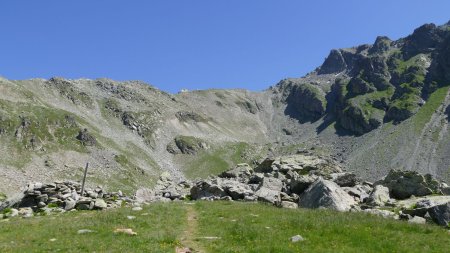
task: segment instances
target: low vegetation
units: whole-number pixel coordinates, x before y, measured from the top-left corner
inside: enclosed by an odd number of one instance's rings
[[[188,178],[205,178],[211,175],[216,175],[240,163],[252,163],[253,160],[261,158],[262,150],[244,142],[237,142],[235,143],[230,143],[218,148],[212,148],[209,150],[204,150],[200,152],[194,157],[183,157],[188,160],[184,172]]]
[[[26,219],[12,219],[7,222],[3,221],[0,227],[0,252],[6,252],[147,252],[173,252],[176,247],[192,247],[194,251],[209,252],[446,252],[450,243],[450,237],[447,230],[437,226],[412,224],[362,213],[341,213],[328,210],[282,209],[267,205],[254,203],[223,202],[169,203],[155,203],[144,207],[143,211],[132,211],[129,207],[106,211],[65,213],[58,216],[45,216]],[[113,232],[116,228],[131,228],[137,235],[118,234]],[[290,237],[301,234],[303,241],[292,242]],[[81,234],[77,232],[84,229],[91,230],[90,233]],[[130,220],[127,216],[135,216]]]
[[[0,252],[173,252],[176,245],[179,245],[179,239],[187,222],[184,210],[181,204],[153,204],[136,213],[129,208],[123,208],[106,211],[66,213],[58,216],[45,216],[26,219],[12,219],[8,222],[2,222],[0,229]],[[112,231],[118,228],[131,228],[139,234],[132,236],[125,234],[116,234]],[[78,230],[88,230],[93,231],[82,234],[78,234]],[[136,216],[132,221],[127,216]]]
[[[417,133],[419,133],[430,119],[433,113],[437,110],[444,100],[448,92],[449,88],[449,86],[445,86],[445,87],[438,88],[436,91],[431,94],[424,106],[422,106],[415,116],[413,118],[414,125],[416,134]]]

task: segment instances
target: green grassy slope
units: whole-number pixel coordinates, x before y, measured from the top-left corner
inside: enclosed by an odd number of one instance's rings
[[[138,212],[125,208],[101,212],[80,212],[29,219],[13,219],[7,222],[1,222],[0,231],[0,252],[167,252],[174,252],[175,247],[180,246],[194,247],[194,252],[446,252],[450,243],[450,235],[447,230],[433,225],[415,225],[360,213],[339,213],[327,210],[283,209],[261,204],[226,202],[199,202],[186,204],[182,203],[153,204]],[[115,228],[132,228],[139,235],[133,236],[112,233]],[[298,234],[306,240],[292,244],[289,238]],[[95,233],[77,234],[78,229],[92,229]],[[126,219],[129,214],[137,217],[132,220]]]

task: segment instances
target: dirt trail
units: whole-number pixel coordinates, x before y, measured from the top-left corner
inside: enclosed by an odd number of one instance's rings
[[[186,253],[191,252],[200,253],[204,253],[206,252],[200,245],[197,240],[195,240],[197,232],[198,225],[197,222],[197,213],[193,205],[186,205],[187,219],[187,224],[186,229],[183,234],[181,240],[182,247],[177,247],[176,252],[177,253]]]

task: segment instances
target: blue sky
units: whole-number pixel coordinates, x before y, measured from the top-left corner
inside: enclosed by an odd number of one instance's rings
[[[47,78],[58,76],[74,79],[106,77],[118,80],[143,80],[165,91],[176,92],[182,88],[193,89],[218,88],[243,88],[253,90],[265,89],[286,77],[299,77],[319,66],[332,48],[348,47],[366,43],[373,43],[377,35],[386,35],[394,39],[408,35],[415,28],[425,23],[443,24],[450,20],[450,1],[386,0],[371,1],[351,0],[334,1],[317,0],[313,1],[263,0],[157,0],[144,0],[122,1],[116,0],[82,0],[72,1],[50,0],[5,0],[0,3],[1,14],[0,19],[1,38],[0,51],[0,75],[10,79]]]

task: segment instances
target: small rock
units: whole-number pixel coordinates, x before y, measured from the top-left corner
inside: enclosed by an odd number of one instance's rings
[[[65,204],[64,209],[67,211],[72,210],[74,207],[75,209],[76,201],[70,198],[66,199],[64,202]]]
[[[33,216],[33,212],[32,208],[28,207],[24,207],[26,208],[21,208],[18,210],[18,214],[23,217],[26,218],[31,217]]]
[[[211,236],[206,236],[204,237],[198,237],[198,239],[199,239],[214,240],[221,239],[221,237]]]
[[[304,241],[305,239],[300,235],[296,235],[290,238],[291,242],[292,242],[296,243],[294,242]]]
[[[127,216],[127,219],[132,220],[136,218],[136,216]]]
[[[54,242],[58,239],[54,238],[49,239],[50,242]]]
[[[114,230],[114,233],[121,233],[131,235],[136,235],[138,234],[131,229],[129,228],[118,228]]]
[[[281,207],[284,208],[294,209],[298,208],[298,204],[293,202],[287,201],[282,201],[281,203]]]
[[[142,207],[138,206],[137,207],[133,207],[132,210],[133,211],[141,211],[144,209]]]
[[[78,230],[77,233],[80,234],[94,233],[95,231],[88,229],[80,229],[82,230]]]
[[[17,209],[13,208],[12,207],[8,213],[5,213],[5,217],[14,217],[19,215],[19,211]]]
[[[426,223],[426,219],[418,216],[414,216],[414,217],[408,220],[408,223],[420,224],[424,224]]]
[[[190,248],[186,247],[176,247],[176,253],[191,253],[193,252]]]
[[[94,208],[97,209],[106,209],[107,207],[107,203],[102,199],[96,199],[94,204]]]

